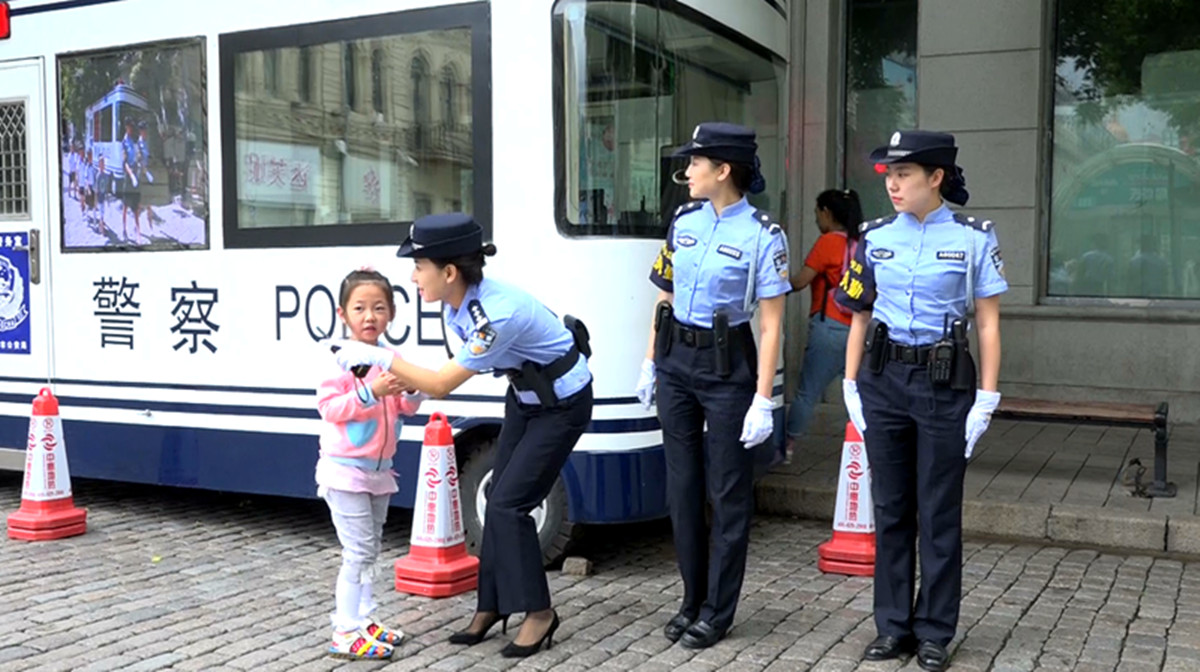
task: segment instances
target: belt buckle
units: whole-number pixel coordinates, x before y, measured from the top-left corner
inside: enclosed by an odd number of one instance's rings
[[[685,328],[680,330],[681,340],[684,344],[695,348],[696,340],[696,332]]]
[[[899,346],[900,362],[907,364],[917,364],[917,352],[916,347],[902,346]]]

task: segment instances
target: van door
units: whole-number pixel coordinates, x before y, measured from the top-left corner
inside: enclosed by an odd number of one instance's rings
[[[47,186],[51,170],[58,171],[59,160],[48,161],[47,153],[44,68],[41,58],[15,61],[0,61],[0,468],[22,470],[32,398],[49,379],[51,356],[50,320],[47,274],[49,221]]]

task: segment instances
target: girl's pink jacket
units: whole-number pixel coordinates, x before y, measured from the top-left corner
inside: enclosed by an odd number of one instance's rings
[[[370,391],[371,383],[382,374],[382,369],[373,366],[365,378],[359,380],[350,372],[343,371],[331,360],[328,376],[323,379],[317,390],[317,407],[324,422],[320,434],[320,457],[315,471],[320,494],[327,488],[382,495],[396,492],[395,473],[390,469],[403,423],[401,416],[412,416],[417,412],[424,397],[420,394],[391,396],[375,399]]]

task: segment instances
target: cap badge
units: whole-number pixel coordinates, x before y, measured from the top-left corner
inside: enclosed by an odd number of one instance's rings
[[[890,142],[890,146],[894,147],[898,147],[901,142],[901,137],[902,137],[900,132],[895,132],[892,136]]]

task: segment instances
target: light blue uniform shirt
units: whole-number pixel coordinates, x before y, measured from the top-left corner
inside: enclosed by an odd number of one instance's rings
[[[955,213],[944,205],[928,215],[923,224],[908,212],[865,223],[855,257],[844,277],[837,293],[837,302],[856,311],[872,310],[874,317],[888,325],[890,339],[905,345],[928,345],[942,338],[945,316],[952,320],[965,316],[967,309],[969,255],[974,255],[974,277],[971,283],[976,299],[999,295],[1008,289],[998,242],[992,222]]]
[[[479,285],[470,286],[459,309],[447,304],[443,307],[445,323],[464,342],[454,360],[467,369],[478,372],[493,369],[520,369],[527,360],[544,366],[566,354],[574,345],[574,337],[558,317],[526,291],[512,285],[485,278]],[[553,389],[561,400],[581,391],[592,379],[586,359],[581,353],[575,365],[554,382]],[[535,392],[516,390],[519,401],[528,404],[541,404]]]
[[[742,198],[718,215],[709,201],[695,201],[680,207],[652,269],[650,279],[659,288],[674,294],[674,317],[678,322],[695,327],[712,328],[714,311],[723,310],[729,314],[731,327],[748,322],[752,316],[754,302],[783,295],[790,291],[787,238],[780,227]]]

